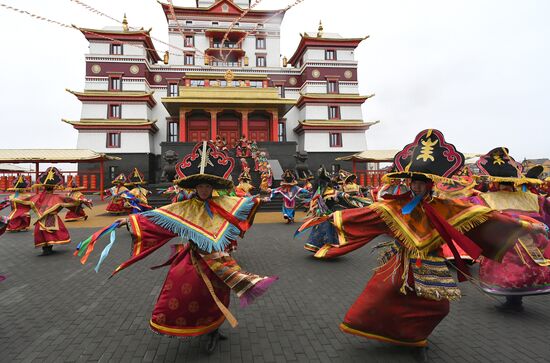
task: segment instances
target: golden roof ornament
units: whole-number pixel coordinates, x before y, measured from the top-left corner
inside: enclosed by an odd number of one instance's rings
[[[163,63],[167,65],[169,62],[169,51],[165,51],[163,59]]]
[[[124,32],[128,32],[129,30],[129,28],[127,18],[125,13],[123,19],[122,23],[123,29]]]
[[[318,30],[317,37],[321,38],[323,35],[323,29],[324,31],[323,26],[321,21],[320,19]]]
[[[284,56],[282,60],[283,67],[287,67],[288,64],[288,60],[286,56]]]

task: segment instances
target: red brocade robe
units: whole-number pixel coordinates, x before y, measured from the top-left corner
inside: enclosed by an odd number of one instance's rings
[[[86,220],[88,216],[87,215],[84,209],[84,203],[90,203],[80,191],[72,191],[66,195],[74,200],[83,201],[77,206],[67,208],[68,210],[65,216],[65,221],[69,222],[70,221],[75,221]]]
[[[176,251],[167,262],[157,267],[170,266],[168,273],[152,313],[149,325],[154,332],[173,336],[188,337],[206,334],[218,328],[227,318],[234,327],[237,322],[228,310],[231,288],[235,291],[245,305],[265,291],[275,278],[256,275],[243,271],[233,258],[226,252],[231,239],[242,236],[251,225],[259,203],[258,199],[243,198],[223,196],[209,199],[211,216],[205,208],[205,203],[195,198],[165,206],[152,211],[131,215],[129,219],[129,225],[133,240],[132,257],[116,269],[116,273],[154,252],[173,238],[179,235],[184,239],[196,232],[194,239],[185,245],[176,245]]]
[[[20,207],[24,207],[32,209],[36,214],[39,219],[35,222],[34,235],[34,240],[35,248],[51,245],[57,245],[70,243],[70,236],[68,231],[58,214],[62,209],[77,206],[82,202],[45,190],[40,193],[33,195],[25,199],[14,199],[14,203],[18,206],[16,210],[20,211],[14,215],[18,217],[20,213],[24,213],[25,209]]]
[[[7,228],[7,231],[14,232],[27,230],[29,228],[31,220],[30,213],[30,206],[17,204],[13,201],[16,199],[25,199],[29,197],[30,194],[16,193],[9,196],[10,205],[12,210],[8,217],[9,221]]]
[[[118,186],[118,185],[106,190],[105,191],[106,195],[112,197],[106,208],[106,211],[116,214],[127,214],[131,212],[132,208],[127,205],[125,199],[119,195],[124,192],[129,191],[125,186]]]
[[[425,346],[429,335],[449,311],[449,300],[460,299],[460,291],[450,274],[441,253],[441,247],[445,240],[436,228],[433,216],[434,211],[459,232],[475,242],[468,249],[474,256],[476,251],[490,258],[498,260],[511,245],[506,236],[522,233],[521,223],[483,206],[478,206],[463,202],[432,198],[420,204],[409,214],[403,215],[401,210],[411,200],[407,197],[373,204],[368,207],[338,211],[333,214],[333,223],[337,230],[339,240],[337,245],[325,245],[314,255],[319,258],[330,258],[345,254],[363,246],[379,235],[387,234],[394,237],[395,241],[382,257],[383,263],[376,271],[358,298],[348,311],[340,328],[344,332],[372,339],[408,346]],[[461,239],[454,234],[453,239]]]
[[[480,280],[486,284],[483,288],[487,292],[499,295],[533,295],[550,293],[550,242],[543,234],[534,234],[517,239],[513,248],[506,253],[501,264],[483,258],[480,263]],[[550,226],[550,202],[547,198],[528,192],[517,191],[513,192],[507,191],[482,193],[477,196],[470,198],[470,201],[496,209],[518,218],[531,218]]]

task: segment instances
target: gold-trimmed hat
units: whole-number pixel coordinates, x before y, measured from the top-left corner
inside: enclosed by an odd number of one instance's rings
[[[143,185],[147,183],[144,179],[144,176],[142,172],[136,167],[135,167],[132,172],[128,175],[127,182],[125,185],[129,186],[138,185]]]
[[[282,176],[282,180],[280,184],[282,186],[294,186],[298,184],[298,183],[294,174],[290,169],[286,169],[283,173]]]
[[[7,191],[24,191],[29,189],[29,184],[22,174],[20,174],[17,179],[15,179],[13,184],[12,187],[8,188]]]
[[[127,178],[125,174],[124,173],[120,173],[112,182],[113,185],[120,184],[125,184],[127,182]]]
[[[63,184],[63,177],[60,171],[55,167],[49,167],[43,173],[39,175],[37,183],[31,187],[52,187],[57,189],[61,189]]]
[[[543,183],[539,179],[529,178],[523,175],[521,164],[515,161],[509,154],[509,150],[504,147],[498,147],[493,149],[486,154],[480,157],[476,164],[480,171],[480,175],[486,175],[490,181],[502,183],[512,183],[517,186],[524,184],[539,184]]]
[[[384,179],[416,178],[422,180],[430,180],[434,182],[445,181],[450,181],[452,176],[463,169],[464,163],[464,155],[455,149],[454,145],[446,142],[441,131],[434,129],[427,129],[420,132],[412,143],[405,146],[405,148],[394,157],[393,171],[385,175]]]
[[[215,189],[232,189],[234,185],[230,177],[232,171],[234,167],[234,159],[218,149],[212,142],[204,141],[196,144],[190,154],[186,155],[182,161],[176,165],[176,171],[179,178],[176,180],[179,186],[183,188],[193,189],[200,184],[210,184]]]

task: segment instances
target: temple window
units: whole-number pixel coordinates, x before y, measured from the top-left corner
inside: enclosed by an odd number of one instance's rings
[[[336,81],[327,81],[327,93],[338,93],[338,82]]]
[[[264,38],[256,38],[256,48],[259,49],[266,49],[266,39]]]
[[[276,86],[277,88],[279,97],[284,98],[285,98],[285,89],[283,85],[278,85]]]
[[[168,124],[168,142],[178,142],[178,136],[179,132],[178,127],[178,122],[176,121],[170,121]]]
[[[121,136],[120,132],[108,132],[107,135],[107,142],[106,147],[109,148],[120,148],[121,146]]]
[[[190,86],[193,87],[204,87],[205,85],[205,81],[203,80],[190,80]]]
[[[108,105],[108,118],[113,119],[120,119],[121,117],[121,105],[119,104],[112,104]]]
[[[338,106],[328,106],[328,118],[331,119],[340,119],[340,107]]]
[[[256,59],[256,66],[259,67],[266,67],[266,60],[265,56],[257,56]]]
[[[122,89],[122,82],[121,77],[111,77],[109,81],[109,90],[114,91],[121,91]]]
[[[121,44],[111,44],[110,47],[110,54],[113,55],[123,55],[123,45]]]
[[[336,60],[336,51],[334,50],[325,50],[325,60]]]
[[[330,145],[330,147],[342,147],[342,134],[340,133],[329,133]]]
[[[261,81],[250,81],[250,87],[255,88],[263,88],[263,82]]]
[[[192,36],[185,36],[184,45],[186,47],[194,47],[194,36],[190,35]]]
[[[285,123],[283,122],[279,122],[278,125],[278,141],[281,142],[285,142],[286,140],[286,130]]]
[[[179,96],[179,87],[178,83],[169,83],[168,86],[168,97],[175,97]]]
[[[194,59],[194,55],[192,54],[185,54],[184,63],[186,65],[194,65],[195,63]]]

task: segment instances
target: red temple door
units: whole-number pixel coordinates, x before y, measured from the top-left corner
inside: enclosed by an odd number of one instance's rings
[[[240,120],[235,118],[236,119],[218,119],[218,124],[217,133],[220,137],[225,138],[226,142],[231,146],[236,144],[240,137],[240,128],[239,126]]]
[[[210,120],[189,120],[187,128],[188,132],[187,139],[190,142],[198,142],[206,140],[210,140]]]
[[[269,130],[269,121],[265,120],[249,120],[249,139],[254,141],[261,142],[270,141],[269,136],[270,135]]]

